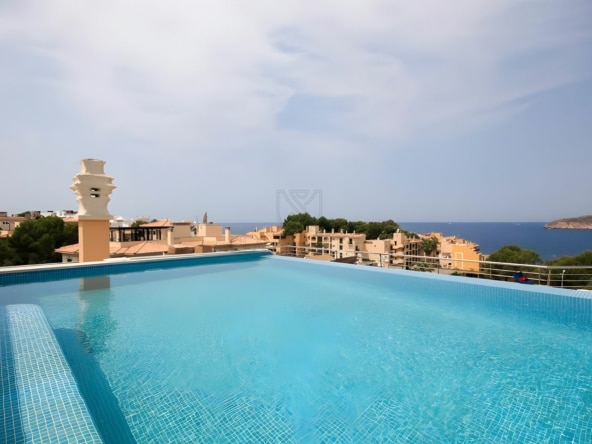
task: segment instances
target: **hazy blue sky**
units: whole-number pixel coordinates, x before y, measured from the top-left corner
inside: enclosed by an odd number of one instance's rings
[[[69,187],[83,157],[106,160],[105,172],[115,177],[109,212],[128,218],[139,217],[193,219],[207,211],[213,221],[273,221],[300,206],[332,218],[408,221],[543,221],[592,213],[592,2],[588,0],[329,0],[171,1],[3,0],[0,4],[0,211],[77,209],[75,197]],[[310,190],[299,194],[288,190]]]

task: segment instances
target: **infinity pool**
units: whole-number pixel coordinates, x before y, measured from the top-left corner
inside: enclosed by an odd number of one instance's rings
[[[413,442],[422,443],[463,442],[592,442],[592,300],[575,292],[490,283],[469,279],[257,255],[239,260],[210,262],[203,260],[201,265],[15,285],[0,286],[0,305],[31,304],[40,305],[65,355],[104,442],[319,443]]]

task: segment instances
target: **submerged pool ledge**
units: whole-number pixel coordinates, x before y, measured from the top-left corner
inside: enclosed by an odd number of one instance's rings
[[[254,249],[248,250],[176,255],[148,256],[131,258],[113,258],[98,262],[76,263],[57,263],[19,266],[0,267],[0,286],[73,278],[78,278],[117,274],[155,269],[163,269],[198,265],[202,263],[210,264],[217,263],[256,260],[272,254],[268,249]]]
[[[11,356],[14,373],[14,387],[8,387],[9,394],[4,392],[7,388],[3,387],[3,397],[8,396],[18,405],[19,427],[12,430],[13,436],[5,436],[6,442],[28,442],[33,443],[54,442],[103,443],[77,385],[74,376],[40,307],[32,304],[20,304],[6,306],[7,328],[12,350]]]

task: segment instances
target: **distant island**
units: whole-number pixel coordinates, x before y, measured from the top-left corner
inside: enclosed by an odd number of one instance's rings
[[[546,229],[575,229],[579,230],[592,229],[592,215],[588,215],[572,218],[566,218],[555,220],[544,225]]]

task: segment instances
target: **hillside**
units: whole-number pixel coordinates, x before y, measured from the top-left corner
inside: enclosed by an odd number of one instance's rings
[[[555,220],[546,224],[544,228],[553,229],[592,229],[592,215],[589,215],[572,218],[566,218]]]

